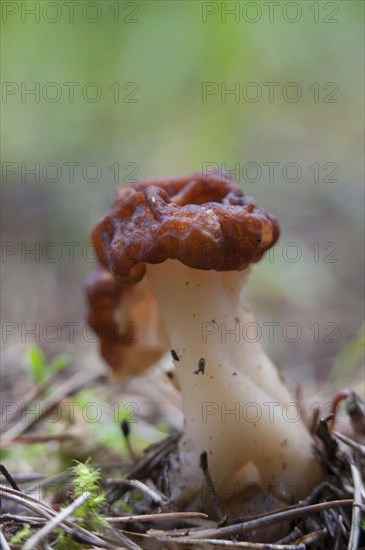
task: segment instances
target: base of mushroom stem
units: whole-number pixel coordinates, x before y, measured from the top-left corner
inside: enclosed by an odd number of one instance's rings
[[[206,513],[210,519],[220,522],[226,520],[232,520],[244,517],[273,512],[287,506],[286,502],[276,497],[270,489],[266,490],[257,483],[253,482],[241,487],[218,487],[214,486],[213,490],[207,483],[201,470],[197,470],[193,480],[190,478],[186,485],[182,471],[185,466],[184,462],[194,457],[182,457],[177,450],[169,459],[168,476],[170,497],[175,509],[179,511],[193,511]],[[257,541],[268,543],[279,539],[289,532],[290,525],[287,521],[271,526],[267,526],[265,530],[253,531],[245,533],[245,540],[253,542]]]
[[[225,514],[231,518],[251,514],[257,514],[269,512],[287,505],[287,502],[277,497],[278,488],[276,483],[262,485],[259,481],[259,474],[254,464],[248,463],[240,471],[241,476],[240,481],[227,477],[227,480],[219,484],[209,481],[209,461],[207,467],[208,479],[199,465],[200,457],[187,453],[182,453],[179,448],[170,456],[168,468],[169,496],[177,509],[183,511],[203,511],[213,518],[220,521]],[[307,496],[298,494],[296,499],[293,493],[291,501],[299,500]],[[243,471],[244,471],[246,481],[242,483]],[[192,469],[195,462],[197,467]]]

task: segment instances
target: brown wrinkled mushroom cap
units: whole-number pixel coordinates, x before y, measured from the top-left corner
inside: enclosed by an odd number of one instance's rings
[[[120,281],[130,283],[142,280],[145,270],[145,263],[157,264],[169,259],[176,259],[188,266],[196,269],[224,271],[244,269],[249,263],[257,262],[279,237],[279,227],[275,218],[259,207],[253,199],[244,195],[241,189],[225,175],[203,175],[198,173],[188,177],[177,179],[145,180],[133,185],[124,186],[119,189],[111,210],[93,231],[93,240],[100,262]]]
[[[163,323],[160,316],[157,302],[150,289],[146,280],[141,281],[134,285],[122,285],[116,281],[112,274],[102,267],[98,267],[88,278],[85,285],[89,306],[87,321],[100,339],[100,352],[102,356],[111,367],[114,374],[118,377],[139,374],[159,359],[168,349],[168,340]]]

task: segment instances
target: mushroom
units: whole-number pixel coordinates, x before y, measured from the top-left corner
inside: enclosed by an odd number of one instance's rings
[[[172,500],[181,509],[194,503],[199,507],[208,508],[203,474],[198,464],[203,451],[207,453],[209,472],[222,508],[229,509],[229,502],[234,493],[244,495],[245,489],[253,483],[276,498],[289,502],[294,498],[303,497],[322,477],[321,467],[312,447],[312,438],[301,416],[299,408],[278,371],[257,342],[243,337],[243,327],[255,323],[254,316],[241,304],[240,297],[251,263],[257,262],[278,239],[279,229],[276,219],[262,209],[225,175],[207,175],[195,174],[187,178],[144,181],[120,188],[110,212],[95,228],[93,237],[99,260],[120,285],[140,285],[147,277],[151,289],[157,300],[168,335],[181,390],[185,418],[184,432],[175,455],[170,460],[169,476]]]

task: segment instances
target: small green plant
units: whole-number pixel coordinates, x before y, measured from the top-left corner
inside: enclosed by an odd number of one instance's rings
[[[104,524],[105,522],[97,512],[105,502],[105,496],[99,483],[101,476],[100,470],[95,468],[90,465],[90,458],[85,463],[77,462],[75,466],[71,468],[74,476],[73,484],[75,497],[79,497],[86,492],[90,493],[90,497],[86,500],[82,506],[76,510],[75,517],[81,518],[85,524],[85,527],[95,522]]]
[[[86,529],[91,531],[96,528],[107,527],[107,523],[100,514],[99,511],[105,501],[105,496],[100,485],[101,474],[99,470],[90,465],[90,458],[84,463],[76,461],[76,465],[71,468],[73,475],[73,485],[75,498],[89,492],[89,498],[75,511],[74,516],[81,520],[80,525]],[[68,549],[75,550],[82,548],[80,544],[73,541],[61,530],[57,530],[59,537],[56,546],[57,550],[64,550]]]
[[[25,540],[29,538],[31,528],[29,524],[24,524],[22,528],[10,539],[9,543],[12,545],[18,545],[22,544]]]
[[[42,349],[38,346],[31,346],[27,352],[27,366],[30,374],[35,385],[41,384],[64,368],[70,364],[70,358],[68,355],[64,354],[57,355],[51,362],[48,362]]]

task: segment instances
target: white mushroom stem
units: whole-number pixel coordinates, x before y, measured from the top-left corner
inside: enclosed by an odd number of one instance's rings
[[[321,477],[320,466],[312,451],[312,439],[304,423],[301,408],[294,400],[277,370],[265,354],[249,328],[254,329],[255,318],[240,304],[240,294],[247,272],[221,272],[192,269],[175,260],[167,260],[163,264],[147,265],[147,274],[153,291],[159,303],[171,343],[180,360],[175,362],[181,388],[185,420],[184,433],[171,474],[172,497],[178,505],[186,504],[193,498],[204,501],[203,479],[199,464],[201,451],[207,451],[209,469],[218,497],[223,505],[236,491],[243,495],[248,485],[256,483],[269,493],[287,501],[305,496]],[[205,362],[204,372],[198,372],[200,359],[201,371]]]

